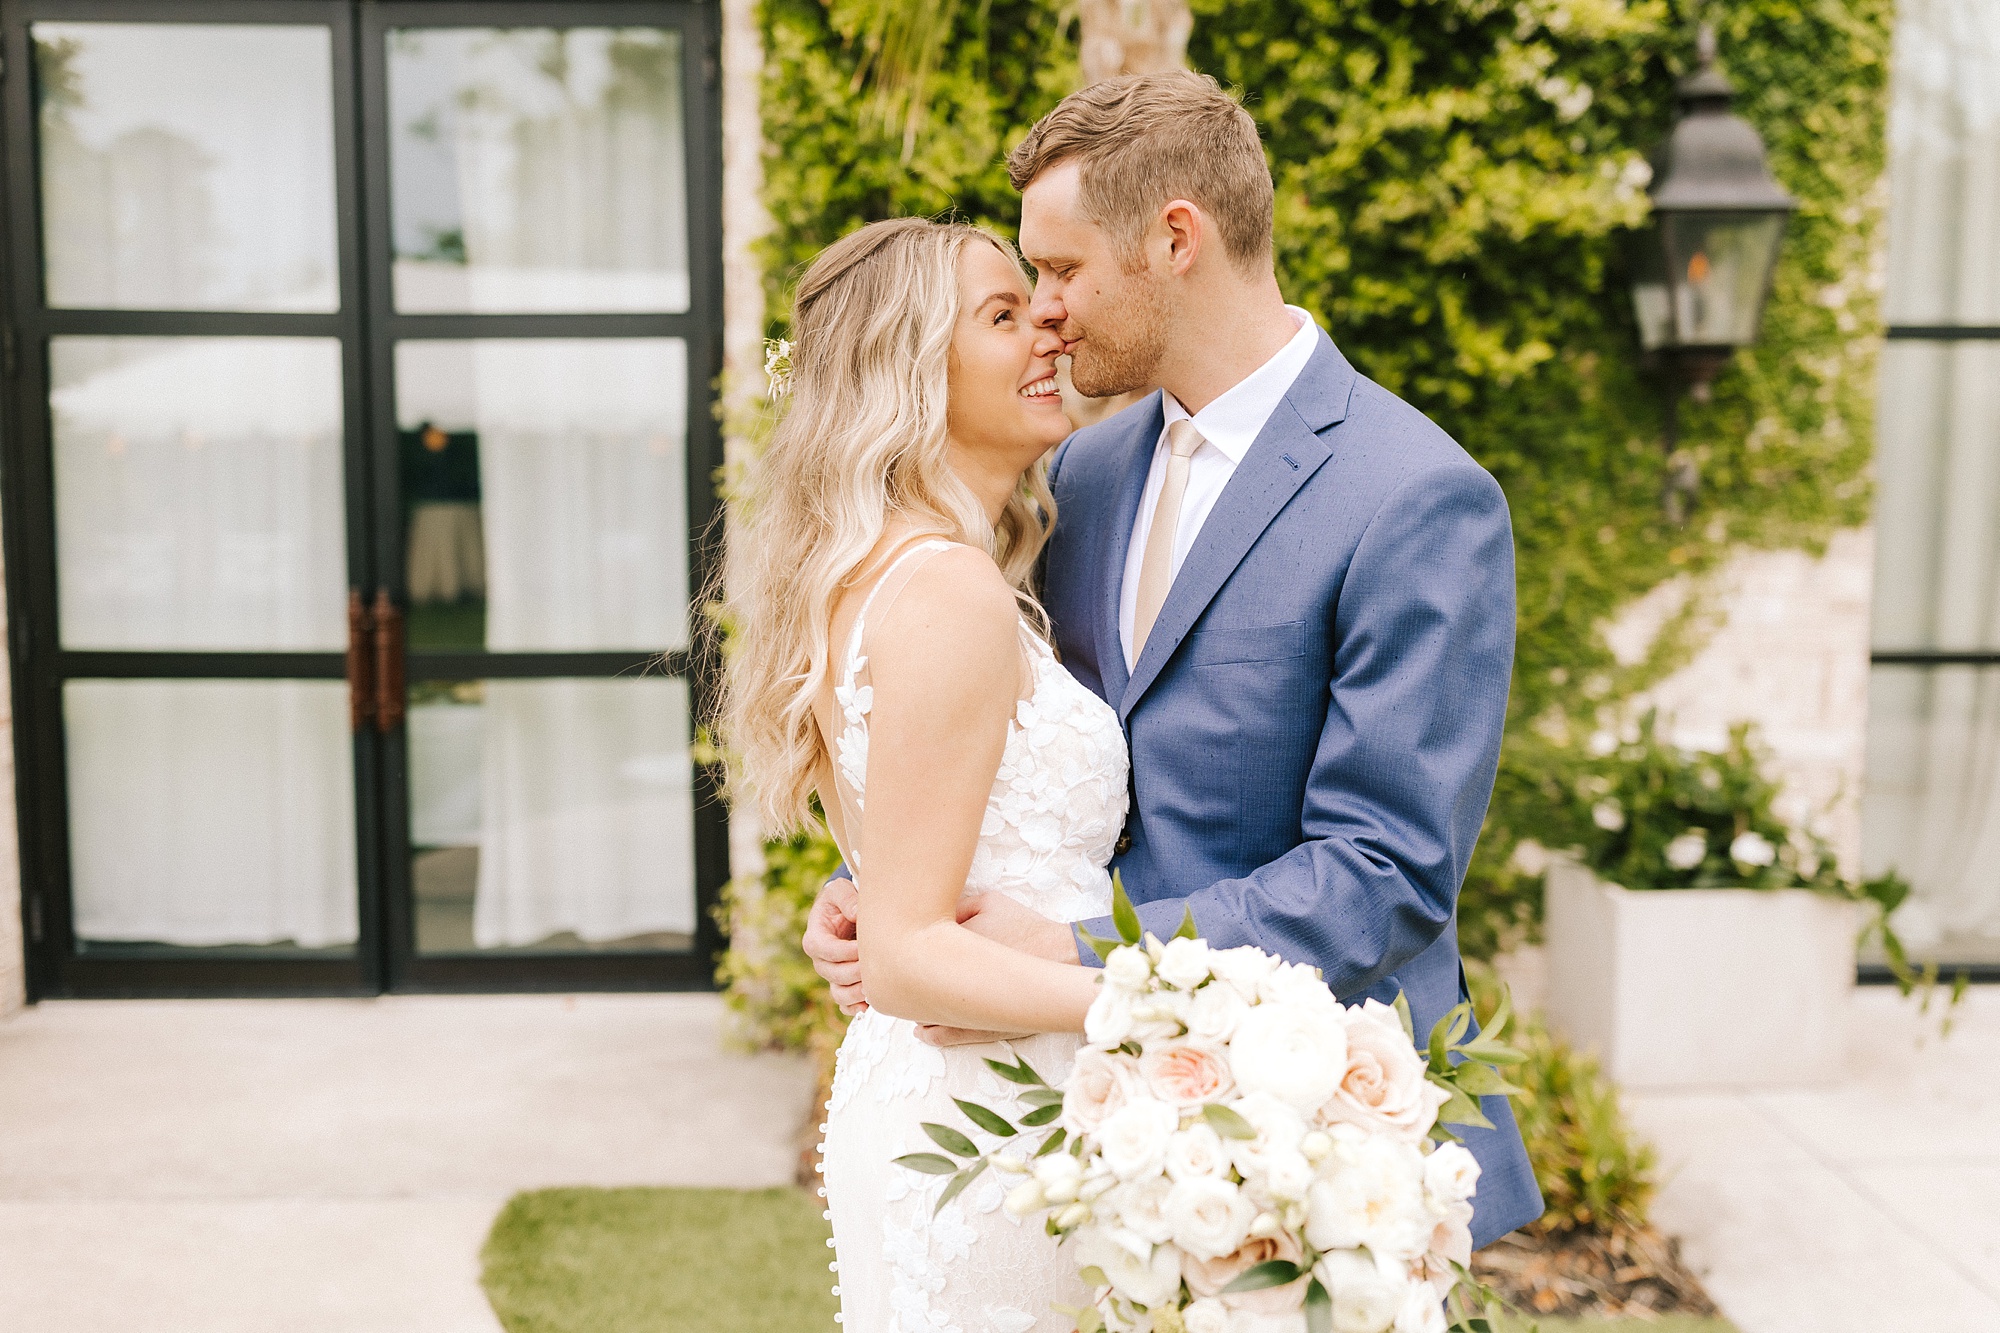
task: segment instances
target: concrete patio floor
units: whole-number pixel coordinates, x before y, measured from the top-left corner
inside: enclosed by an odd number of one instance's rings
[[[1664,1184],[1654,1211],[1657,1223],[1684,1240],[1687,1256],[1722,1309],[1744,1333],[1928,1333],[1932,1330],[2000,1330],[2000,1065],[1991,1054],[2000,1044],[2000,986],[1971,991],[1947,1040],[1892,989],[1863,989],[1854,1000],[1854,1039],[1847,1078],[1834,1086],[1798,1091],[1626,1095],[1626,1106],[1641,1129],[1659,1148]]]
[[[399,997],[370,1000],[49,1002],[0,1024],[0,1328],[47,1333],[499,1333],[478,1285],[478,1252],[493,1215],[515,1190],[563,1184],[764,1187],[790,1181],[811,1087],[803,1061],[723,1052],[723,1009],[712,995]]]

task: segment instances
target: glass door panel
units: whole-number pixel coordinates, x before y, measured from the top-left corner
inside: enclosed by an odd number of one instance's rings
[[[688,950],[695,932],[694,811],[688,691],[682,679],[656,677],[636,680],[522,679],[422,683],[412,688],[408,727],[412,891],[417,950],[422,953]]]
[[[690,296],[681,38],[676,30],[642,27],[526,28],[427,28],[392,29],[387,43],[395,307],[405,313],[635,312],[688,310]]]
[[[338,681],[228,680],[72,680],[62,690],[70,809],[70,856],[76,942],[83,953],[121,944],[350,951],[358,935],[354,790],[346,687]]]
[[[686,481],[687,357],[681,339],[404,341],[395,351],[398,469],[402,484],[410,647],[504,651],[672,650],[687,644],[688,544]]]
[[[289,25],[39,22],[32,25],[39,109],[44,284],[51,309],[333,311],[338,309],[331,31],[325,26]]]
[[[339,650],[345,645],[346,569],[341,344],[334,338],[175,338],[70,336],[51,339],[50,366],[61,635],[66,648],[99,650]]]

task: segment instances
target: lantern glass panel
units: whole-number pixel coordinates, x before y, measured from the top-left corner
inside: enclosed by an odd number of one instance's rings
[[[1676,342],[1672,301],[1669,289],[1662,237],[1657,226],[1648,225],[1636,234],[1632,252],[1632,293],[1636,320],[1642,349],[1651,352],[1673,346]]]
[[[1693,212],[1668,215],[1661,221],[1677,342],[1684,346],[1742,346],[1755,342],[1763,301],[1786,220],[1783,213]]]

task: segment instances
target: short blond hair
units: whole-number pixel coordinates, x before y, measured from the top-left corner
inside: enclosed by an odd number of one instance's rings
[[[1269,261],[1273,225],[1273,185],[1254,119],[1212,78],[1185,69],[1107,79],[1071,94],[1037,123],[1007,159],[1011,182],[1019,191],[1049,168],[1071,159],[1079,163],[1080,201],[1088,217],[1111,233],[1115,244],[1128,259],[1136,257],[1139,240],[1159,209],[1175,198],[1191,200],[1216,220],[1226,254],[1241,268]]]

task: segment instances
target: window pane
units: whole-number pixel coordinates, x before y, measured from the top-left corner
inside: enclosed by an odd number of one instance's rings
[[[407,341],[396,346],[396,385],[411,647],[522,650],[666,650],[686,646],[688,585],[685,481],[686,351],[677,339]]]
[[[682,311],[689,305],[680,35],[674,30],[646,28],[411,29],[388,34],[395,304],[404,312]]]
[[[1957,962],[2000,962],[2000,669],[1965,667],[1920,668],[1877,666],[1872,676],[1864,806],[1864,853],[1870,875],[1893,869],[1913,883],[1913,896],[1894,921],[1907,946],[1922,955]]]
[[[194,947],[265,946],[308,949],[350,948],[357,936],[354,804],[346,686],[338,681],[77,681],[64,685],[71,855],[76,931],[81,943],[156,943]]]
[[[32,25],[39,99],[47,303],[62,308],[330,311],[338,309],[330,33],[326,27],[46,22]]]
[[[59,605],[63,644],[78,649],[337,650],[345,646],[345,552],[340,347],[334,339],[61,337],[50,348],[56,488]]]
[[[412,687],[408,717],[412,875],[419,951],[430,953],[481,951],[687,950],[695,928],[692,777],[688,691],[681,679],[659,677],[630,680],[503,680],[418,683]]]
[[[1884,650],[1938,649],[1973,651],[2000,649],[2000,342],[1925,343],[1900,341],[1887,343],[1882,351],[1878,433],[1877,570],[1873,629],[1875,647]]]

